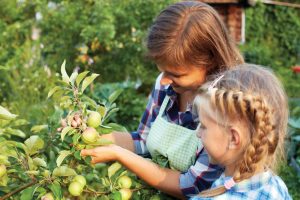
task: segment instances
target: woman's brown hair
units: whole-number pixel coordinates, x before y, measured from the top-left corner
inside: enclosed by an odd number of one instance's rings
[[[231,39],[226,28],[217,12],[207,4],[196,1],[184,1],[171,5],[161,12],[150,29],[147,40],[147,46],[148,50],[147,57],[159,64],[165,64],[173,66],[179,66],[188,64],[203,67],[207,67],[209,74],[215,73],[234,66],[243,63],[243,58],[240,54],[234,43]]]
[[[227,121],[237,119],[244,120],[248,125],[249,140],[237,165],[233,178],[235,182],[239,182],[248,178],[254,175],[259,167],[263,166],[268,169],[276,170],[277,164],[284,160],[284,139],[286,135],[287,128],[288,112],[287,97],[281,84],[274,74],[269,70],[265,68],[251,64],[244,64],[224,72],[223,76],[213,89],[207,90],[208,83],[202,86],[200,90],[200,94],[196,97],[195,104],[199,109],[206,109],[201,107],[201,102],[207,100],[210,102],[211,108],[219,114]],[[226,190],[224,186],[210,190],[204,191],[199,196],[206,197],[215,196],[224,193]]]

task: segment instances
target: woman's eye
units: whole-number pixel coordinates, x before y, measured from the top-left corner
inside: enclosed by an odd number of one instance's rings
[[[206,127],[202,124],[200,124],[200,129],[206,129]]]

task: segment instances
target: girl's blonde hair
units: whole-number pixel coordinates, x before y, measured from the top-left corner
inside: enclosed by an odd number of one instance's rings
[[[250,140],[244,151],[239,163],[237,163],[237,169],[233,176],[234,182],[239,182],[254,175],[256,169],[260,166],[264,166],[275,171],[279,162],[284,160],[284,139],[286,135],[287,129],[288,112],[287,97],[281,84],[274,74],[270,70],[263,67],[252,64],[244,64],[224,72],[223,77],[219,80],[214,88],[207,89],[209,84],[204,85],[199,89],[199,94],[195,100],[195,104],[198,108],[203,109],[199,104],[203,98],[209,100],[212,108],[227,120],[238,119],[244,120],[248,125],[250,136]],[[224,186],[218,188],[204,191],[200,193],[200,196],[205,197],[215,196],[224,193],[226,190]]]
[[[203,66],[207,68],[209,74],[216,73],[228,68],[235,66],[244,62],[243,58],[231,39],[225,26],[217,12],[213,8],[206,4],[198,1],[185,1],[171,5],[161,12],[150,29],[147,40],[147,46],[148,50],[147,57],[159,64],[166,64],[174,66],[179,66],[188,64],[196,66]]]

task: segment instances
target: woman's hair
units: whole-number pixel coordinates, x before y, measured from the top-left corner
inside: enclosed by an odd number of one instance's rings
[[[243,64],[227,71],[223,73],[224,76],[219,80],[214,88],[208,87],[209,83],[205,84],[199,89],[199,93],[195,100],[195,104],[198,109],[207,109],[200,106],[203,100],[209,100],[212,109],[222,116],[227,121],[239,119],[245,121],[249,129],[249,138],[239,161],[235,172],[233,178],[235,182],[239,182],[254,175],[257,168],[263,166],[275,170],[279,163],[284,160],[284,141],[287,129],[288,112],[287,97],[281,84],[274,74],[270,70],[263,67],[252,64]],[[218,188],[204,191],[199,195],[205,197],[219,195],[226,191],[225,187]]]
[[[184,1],[171,5],[161,12],[150,29],[147,40],[147,46],[148,50],[147,57],[149,58],[158,64],[166,64],[174,66],[178,66],[188,64],[196,66],[205,66],[208,70],[208,74],[212,74],[237,65],[244,62],[243,58],[236,47],[234,42],[231,39],[226,28],[217,12],[207,4],[195,1]]]

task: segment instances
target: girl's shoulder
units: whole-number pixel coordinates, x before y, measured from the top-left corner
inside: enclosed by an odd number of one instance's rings
[[[208,198],[195,197],[191,200],[198,200],[203,199],[207,200],[211,199],[215,200],[228,199],[241,199],[239,200],[248,199],[279,199],[290,200],[292,199],[288,192],[288,190],[285,184],[281,178],[270,171],[267,171],[256,175],[250,178],[238,183],[233,187],[229,190],[222,194],[214,197]],[[218,179],[214,183],[212,187],[218,187],[224,185],[224,182],[227,178],[223,176]]]
[[[272,175],[269,182],[268,187],[265,188],[265,190],[271,194],[272,194],[272,196],[278,195],[282,197],[284,199],[292,199],[290,195],[289,194],[288,189],[286,185],[282,179],[278,176],[270,172]]]

